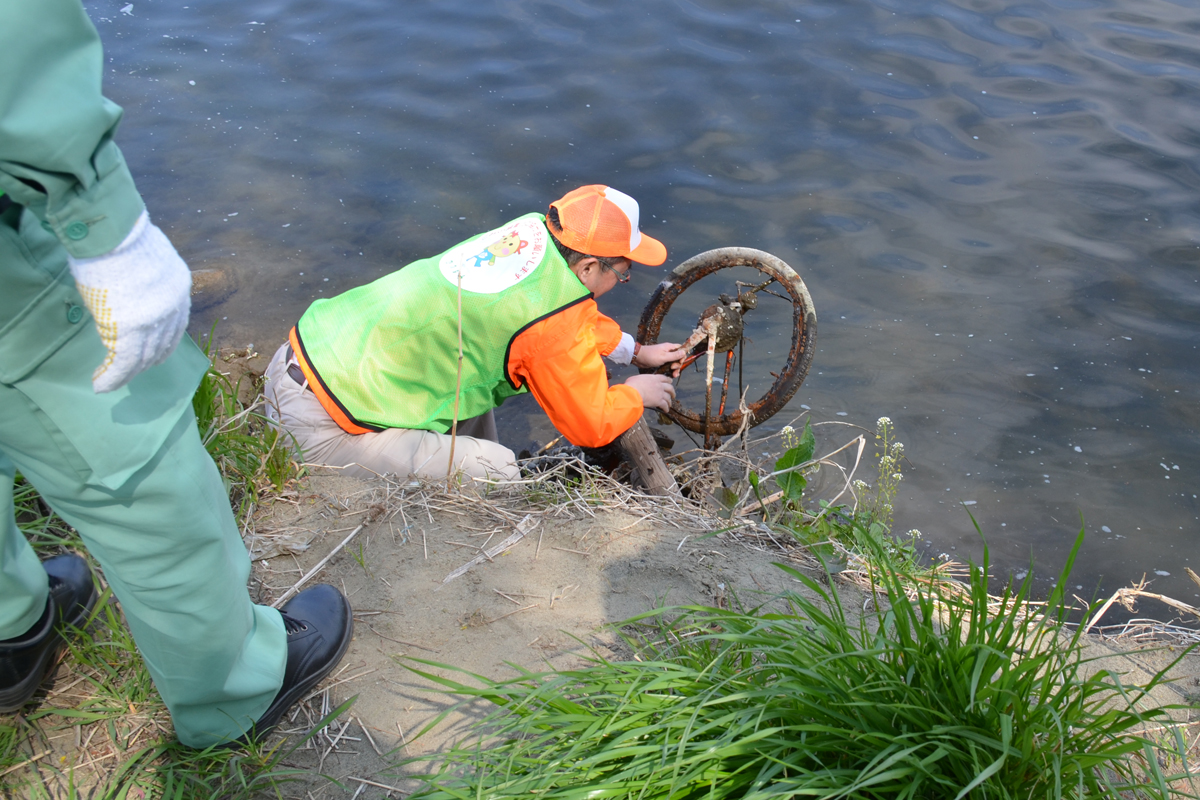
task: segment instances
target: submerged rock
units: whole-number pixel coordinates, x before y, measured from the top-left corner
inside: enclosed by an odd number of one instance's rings
[[[193,312],[204,310],[224,302],[236,292],[237,288],[235,274],[232,269],[227,266],[192,270],[192,287],[191,292]]]

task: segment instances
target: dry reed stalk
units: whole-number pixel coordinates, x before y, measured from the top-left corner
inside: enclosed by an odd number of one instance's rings
[[[368,730],[362,723],[360,718],[354,717],[355,721],[363,732],[372,747],[378,755],[383,756],[383,752],[379,748]]]
[[[360,778],[353,776],[347,776],[348,779],[360,783],[364,787],[369,785],[374,787],[381,788],[391,791],[398,792],[403,792],[401,789],[366,779]]]
[[[316,574],[362,530],[366,527],[369,521],[364,521],[326,556],[311,569],[278,599],[270,607],[279,608],[288,600],[298,593],[301,587]]]
[[[393,638],[380,633],[372,626],[368,623],[366,623],[369,630],[379,637],[388,641],[415,648],[428,652],[437,653],[440,651],[429,648],[422,645]]]
[[[827,507],[832,507],[851,485],[865,447],[865,437],[859,436],[854,440],[824,456],[809,461],[783,470],[777,470],[770,473],[765,477],[772,477],[804,469],[819,464],[827,465],[842,470],[845,480],[843,490],[830,501]],[[846,450],[856,444],[858,448],[854,466],[847,474],[841,465],[831,460],[833,456]],[[738,514],[742,516],[752,513],[784,497],[786,492],[778,491],[741,509]]]
[[[497,589],[493,589],[494,592],[502,597],[507,600],[519,606],[520,602],[511,596]]]
[[[553,610],[555,601],[566,599],[569,593],[578,587],[576,584],[571,584],[551,592],[550,601],[550,610]]]
[[[463,360],[462,309],[462,273],[458,270],[457,277],[458,343],[458,352],[456,385],[451,432],[451,441],[446,481],[447,492],[451,489],[454,472],[454,459],[461,387]]]
[[[746,402],[746,397],[749,390],[748,388],[743,391],[739,401],[739,410],[742,416],[738,431],[718,447],[716,452],[721,454],[732,455],[728,450],[737,442],[742,442],[743,452],[748,452],[748,442],[746,438],[750,425],[753,420],[753,415]]]
[[[33,757],[12,766],[0,773],[0,778],[22,768],[38,761],[48,755],[51,751],[47,750]]]
[[[1163,595],[1156,593],[1145,591],[1146,580],[1144,576],[1135,586],[1119,588],[1091,618],[1085,627],[1083,633],[1088,633],[1103,615],[1110,609],[1114,602],[1119,603],[1131,613],[1135,611],[1135,599],[1139,597],[1154,599],[1176,609],[1200,618],[1200,610],[1190,605]]]
[[[532,520],[532,515],[528,514],[517,526],[517,531],[490,549],[484,551],[478,556],[449,573],[443,581],[443,585],[466,573],[472,567],[486,560],[490,560],[509,549],[523,538],[538,522]]]
[[[1200,631],[1179,625],[1146,619],[1133,619],[1124,623],[1105,626],[1098,626],[1093,629],[1093,634],[1114,640],[1128,640],[1138,643],[1145,642],[1160,643],[1165,640],[1183,644],[1192,644],[1200,642]]]
[[[489,625],[505,618],[524,611],[539,607],[540,604],[531,604],[533,605],[526,606],[504,614],[491,620],[488,620],[484,623]]]
[[[337,686],[360,678],[378,671],[376,668],[365,671],[323,686],[323,687],[314,691],[305,697],[302,702],[310,699],[325,692],[326,698],[323,705],[328,705],[328,701],[327,694],[329,690]],[[327,707],[323,714],[328,714],[329,710]]]

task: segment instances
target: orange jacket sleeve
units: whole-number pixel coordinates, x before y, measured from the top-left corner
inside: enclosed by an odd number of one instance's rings
[[[590,299],[576,304],[532,325],[514,339],[509,353],[508,370],[514,381],[527,386],[556,428],[573,444],[586,447],[599,447],[610,443],[627,430],[640,418],[644,410],[640,395],[635,389],[621,384],[609,386],[602,354],[611,352],[620,341],[621,331],[616,323],[600,313],[594,301]]]
[[[601,355],[606,357],[610,355],[620,342],[622,337],[622,332],[619,325],[613,320],[602,313],[596,308],[596,335],[598,348]]]

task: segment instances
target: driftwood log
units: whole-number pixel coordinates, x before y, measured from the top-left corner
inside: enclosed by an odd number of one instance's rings
[[[656,441],[644,419],[639,419],[633,426],[618,438],[617,442],[624,456],[634,469],[636,480],[650,495],[670,495],[679,493],[679,488],[663,459]]]

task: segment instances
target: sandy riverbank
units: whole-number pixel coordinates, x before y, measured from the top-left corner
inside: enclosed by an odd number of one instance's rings
[[[280,596],[365,521],[366,525],[313,579],[343,588],[355,609],[355,638],[341,668],[282,730],[299,734],[325,711],[356,695],[352,710],[287,761],[335,779],[342,787],[315,779],[295,796],[330,797],[397,797],[385,787],[412,789],[401,770],[388,768],[404,755],[434,752],[466,734],[468,724],[483,708],[458,709],[415,742],[411,738],[453,702],[404,666],[422,658],[497,679],[514,673],[511,664],[533,670],[579,666],[590,650],[609,658],[629,655],[618,635],[606,626],[661,604],[751,604],[801,586],[773,564],[781,561],[819,576],[820,571],[802,548],[768,538],[751,526],[720,533],[727,522],[655,499],[572,497],[533,485],[494,490],[487,498],[409,482],[363,481],[317,474],[258,514],[247,543],[256,559],[255,589],[266,603]],[[1088,655],[1103,659],[1097,665],[1125,673],[1125,681],[1143,682],[1175,656],[1171,650],[1152,650],[1090,636]],[[1187,704],[1200,689],[1200,659],[1189,657],[1173,671],[1177,681],[1156,691],[1156,703]],[[449,582],[445,579],[479,554],[518,532],[525,534],[503,554],[485,559]],[[850,582],[837,581],[847,606],[862,608],[867,597]],[[1190,711],[1182,708],[1177,717],[1189,720]]]

